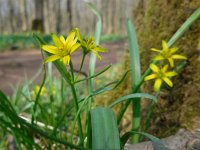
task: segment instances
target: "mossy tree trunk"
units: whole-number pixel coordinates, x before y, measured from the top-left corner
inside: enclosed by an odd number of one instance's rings
[[[182,73],[174,79],[174,87],[171,89],[166,88],[161,94],[158,104],[157,103],[152,123],[153,127],[149,130],[160,136],[167,136],[174,132],[179,128],[185,127],[191,129],[196,127],[200,125],[200,75],[199,77],[200,71],[200,19],[194,23],[179,41],[174,45],[179,47],[180,51],[188,57],[188,64]],[[161,40],[169,40],[170,38],[190,15],[200,6],[200,0],[164,0],[146,0],[143,11],[138,11],[139,13],[135,14],[137,19],[136,25],[138,33],[139,43],[142,56],[141,57],[142,63],[145,69],[149,63],[153,55],[153,51],[151,55],[150,47],[161,48]]]

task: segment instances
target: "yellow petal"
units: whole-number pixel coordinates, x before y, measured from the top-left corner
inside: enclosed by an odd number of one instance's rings
[[[68,55],[63,58],[63,63],[69,65],[70,61],[70,56]]]
[[[173,84],[169,78],[165,77],[163,79],[171,88],[173,85]]]
[[[178,74],[175,72],[168,72],[164,74],[168,77],[176,76]]]
[[[65,43],[65,39],[64,36],[60,36],[60,41],[64,44]]]
[[[54,43],[57,47],[62,47],[63,45],[63,44],[59,38],[53,33],[51,36],[52,36],[52,39]]]
[[[97,56],[100,61],[102,58],[98,53],[98,52],[92,50],[92,54],[93,53]]]
[[[46,51],[53,54],[58,54],[60,50],[56,47],[55,46],[47,45],[43,45],[41,48]]]
[[[162,55],[158,55],[154,57],[153,60],[161,60],[165,59]]]
[[[150,67],[152,71],[156,73],[159,72],[159,68],[154,64],[150,64]]]
[[[70,55],[71,54],[77,50],[81,45],[77,43],[78,44],[73,45],[70,51]]]
[[[175,59],[187,59],[187,57],[180,55],[173,55],[172,58]]]
[[[161,69],[164,74],[167,70],[168,68],[168,65],[166,65]]]
[[[151,50],[157,52],[162,53],[162,51],[154,48],[151,48]]]
[[[154,89],[156,92],[159,91],[160,87],[161,87],[162,81],[161,79],[156,79],[155,83],[154,84]]]
[[[102,52],[107,52],[107,49],[97,46],[98,47],[93,48],[93,51]]]
[[[162,43],[163,50],[166,51],[168,50],[168,46],[166,42],[166,41],[163,40]]]
[[[83,41],[82,37],[80,33],[80,30],[77,28],[75,28],[76,33],[79,41],[82,43]]]
[[[71,31],[66,39],[66,43],[68,43],[74,40],[75,36],[75,32],[73,31]]]
[[[174,62],[172,58],[168,58],[168,62],[169,61],[171,67],[174,67]]]
[[[145,77],[144,79],[145,81],[150,80],[156,78],[156,74],[152,74],[150,75]]]
[[[170,53],[173,54],[176,52],[177,52],[178,48],[176,47],[174,47],[170,49]]]
[[[49,56],[49,57],[45,59],[45,63],[51,62],[61,58],[59,55],[51,55],[53,56]]]

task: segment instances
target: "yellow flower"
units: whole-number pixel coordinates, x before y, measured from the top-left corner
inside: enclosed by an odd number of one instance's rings
[[[34,90],[32,92],[33,97],[35,98],[39,91],[40,87],[41,86],[36,85]],[[47,93],[47,89],[44,87],[42,87],[40,94],[40,96],[42,96],[46,94]]]
[[[94,40],[94,38],[90,37],[85,38],[87,39],[83,39],[80,33],[80,30],[77,28],[75,29],[79,40],[81,45],[83,49],[83,52],[85,55],[89,53],[89,52],[93,52],[101,61],[101,56],[97,53],[100,52],[107,52],[107,51],[106,49],[101,47],[97,45],[96,44]]]
[[[48,57],[45,61],[45,63],[54,61],[60,59],[62,60],[64,64],[69,64],[70,62],[70,58],[72,53],[76,51],[80,46],[79,42],[78,44],[77,41],[78,39],[76,35],[75,31],[71,31],[66,39],[62,36],[58,37],[54,34],[52,34],[52,39],[55,45],[56,46],[50,45],[43,45],[42,48],[43,50],[48,52],[52,54],[52,55]]]
[[[151,64],[150,67],[153,72],[154,73],[148,76],[146,76],[144,80],[146,81],[148,80],[155,79],[154,88],[155,91],[157,92],[160,88],[162,84],[163,81],[171,87],[173,86],[173,84],[169,78],[170,77],[177,75],[177,73],[175,72],[167,72],[168,66],[169,65],[166,65],[162,68],[161,69],[156,66],[155,64]]]
[[[171,67],[174,67],[174,59],[187,59],[186,57],[181,55],[175,54],[176,53],[178,49],[177,47],[169,48],[166,42],[166,41],[163,40],[162,43],[162,50],[160,50],[153,48],[150,50],[155,51],[159,53],[161,53],[153,58],[155,60],[162,60],[166,59],[168,60]]]

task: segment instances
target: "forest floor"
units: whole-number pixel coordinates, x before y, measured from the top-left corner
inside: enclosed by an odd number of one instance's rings
[[[9,51],[1,53],[0,54],[0,89],[4,92],[9,95],[13,93],[13,88],[11,87],[15,87],[18,85],[22,84],[25,80],[30,79],[36,74],[41,67],[42,65],[42,58],[41,51],[37,49],[33,49],[29,50],[21,50]],[[114,42],[110,43],[105,43],[101,45],[107,49],[108,49],[108,53],[105,53],[101,54],[102,58],[102,60],[97,60],[97,66],[96,70],[99,70],[107,65],[112,64],[119,62],[122,60],[124,52],[126,51],[127,47],[127,41],[123,40],[123,41]],[[76,69],[78,69],[82,56],[82,51],[78,51],[72,56],[72,60]],[[83,67],[84,72],[88,70],[88,67],[89,59],[87,56],[85,63]],[[39,85],[40,80],[43,76],[41,74],[40,76],[36,81]]]

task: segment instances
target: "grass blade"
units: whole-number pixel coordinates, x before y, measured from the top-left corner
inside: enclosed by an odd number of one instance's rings
[[[111,107],[113,107],[118,104],[127,100],[131,99],[132,100],[137,100],[134,98],[144,98],[152,100],[155,102],[157,102],[157,98],[155,96],[145,93],[135,93],[133,94],[127,95],[120,98],[116,100],[108,106]]]
[[[142,132],[130,131],[132,132],[128,132],[123,135],[120,139],[121,141],[121,145],[124,146],[127,141],[131,136],[136,134],[140,134],[145,136],[153,142],[154,149],[157,150],[169,150],[162,140],[161,140],[154,136],[147,133]]]

